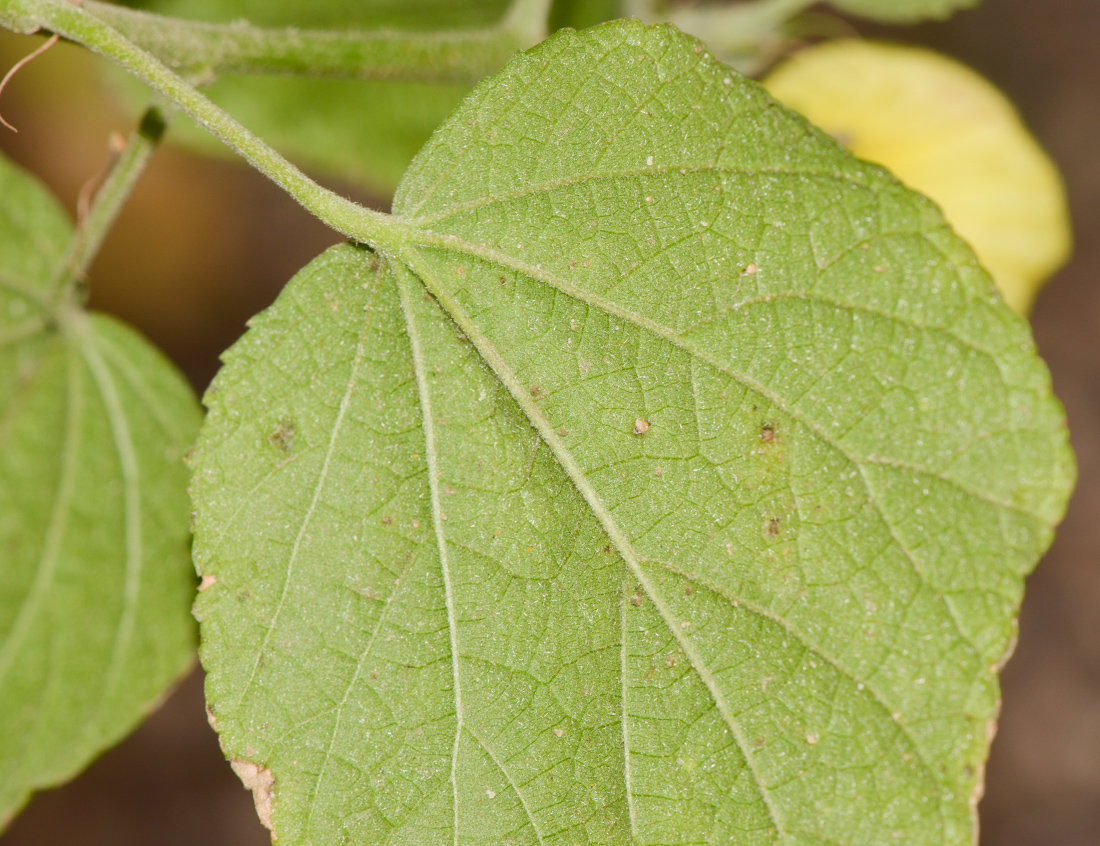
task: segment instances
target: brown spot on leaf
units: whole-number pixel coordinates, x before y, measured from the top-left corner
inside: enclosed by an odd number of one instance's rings
[[[638,435],[644,435],[650,428],[649,422],[640,418],[635,421],[633,429],[633,434]]]
[[[292,420],[284,419],[277,424],[277,425],[269,437],[269,442],[274,446],[284,452],[289,452],[293,445],[296,434],[296,428]]]
[[[204,574],[202,577],[198,590],[200,593],[206,590],[218,581],[215,575]]]
[[[761,427],[760,437],[763,442],[768,443],[775,441],[777,437],[773,426],[766,424]]]
[[[779,536],[780,526],[778,518],[771,518],[768,523],[766,530],[767,535],[772,538]]]
[[[749,263],[745,268],[742,275],[754,275],[758,270],[758,266],[754,263]]]
[[[273,831],[271,815],[274,783],[274,777],[270,770],[248,761],[233,760],[231,766],[246,788],[252,792],[257,813],[261,822],[268,830]]]

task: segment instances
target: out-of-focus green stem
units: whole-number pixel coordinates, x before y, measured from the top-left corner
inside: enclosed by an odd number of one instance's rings
[[[414,32],[395,30],[328,31],[293,28],[263,28],[246,23],[216,24],[180,20],[93,0],[88,0],[82,5],[86,11],[171,68],[188,77],[234,73],[281,74],[432,81],[475,81],[500,69],[515,52],[531,46],[545,37],[549,0],[517,0],[498,24],[488,28],[439,32]]]
[[[0,0],[0,25],[20,24],[24,31],[48,30],[110,58],[160,93],[279,185],[307,209],[332,228],[357,241],[368,244],[386,253],[398,254],[408,238],[407,228],[389,215],[365,208],[320,186],[154,57],[137,46],[92,14],[66,0]]]
[[[72,286],[85,275],[133,188],[167,129],[164,111],[156,106],[150,106],[143,115],[138,126],[130,136],[125,146],[112,164],[85,216],[80,220],[72,242],[66,269],[67,283],[60,286],[58,297],[64,298]]]

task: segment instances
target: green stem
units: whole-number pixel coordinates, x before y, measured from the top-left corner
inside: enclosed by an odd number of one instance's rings
[[[149,160],[166,131],[167,123],[163,113],[157,106],[149,106],[122,151],[118,156],[96,194],[87,214],[80,223],[73,239],[67,264],[69,279],[59,290],[58,299],[64,299],[76,281],[84,278],[90,265]]]
[[[363,31],[330,31],[289,28],[260,28],[244,22],[225,25],[180,20],[92,0],[86,0],[83,9],[183,76],[194,77],[229,73],[282,74],[412,80],[474,82],[500,69],[516,51],[527,48],[544,38],[549,0],[519,0],[497,25],[483,29],[434,33],[387,30]]]
[[[332,228],[353,239],[390,254],[396,254],[407,240],[406,228],[390,216],[363,207],[320,186],[164,65],[97,18],[66,0],[0,0],[0,25],[14,22],[27,29],[47,29],[113,60],[159,92],[279,185],[307,209]]]

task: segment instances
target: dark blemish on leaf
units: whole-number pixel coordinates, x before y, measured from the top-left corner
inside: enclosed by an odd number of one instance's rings
[[[202,576],[202,578],[198,589],[199,593],[203,592],[218,582],[216,576],[206,574]]]
[[[665,666],[670,669],[676,665],[677,661],[676,657],[672,655],[665,658]]]
[[[435,299],[429,291],[425,290],[423,296],[425,301],[431,302]]]
[[[605,555],[609,555],[611,552],[611,546],[609,545],[605,545],[602,550]]]
[[[559,437],[564,438],[568,437],[569,433],[567,429],[563,428],[560,428],[557,433]]]
[[[641,595],[636,593],[630,597],[630,604],[636,607],[641,606],[643,599]]]
[[[649,422],[643,419],[639,418],[634,422],[633,434],[638,435],[644,435],[650,428]]]
[[[694,594],[695,590],[694,585],[688,584],[685,588],[685,595],[690,596]]]
[[[455,267],[455,274],[459,276],[464,276],[465,274],[465,269],[461,267]]]
[[[533,398],[539,398],[539,396],[542,392],[541,386],[537,384],[533,384],[530,388],[530,393]]]
[[[378,679],[380,675],[380,674],[379,670],[375,669],[371,671],[370,676],[373,679]]]
[[[663,476],[663,469],[660,467],[656,467],[654,471],[654,475],[659,478]]]
[[[768,523],[766,530],[767,535],[772,538],[779,536],[780,527],[779,518],[771,518]]]
[[[765,738],[757,738],[754,745],[758,749],[764,748],[765,744]]]
[[[769,424],[766,424],[761,427],[760,436],[761,440],[767,444],[776,440],[776,435],[774,427]]]
[[[412,520],[412,525],[414,529],[419,529],[420,527],[420,521],[416,520]]]
[[[392,525],[392,518],[388,516],[384,516],[381,520],[383,525]]]

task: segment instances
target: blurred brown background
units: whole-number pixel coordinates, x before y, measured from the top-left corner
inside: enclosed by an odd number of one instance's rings
[[[1082,479],[1056,544],[1030,581],[1022,615],[1019,647],[1003,676],[1004,708],[988,771],[987,794],[981,805],[982,846],[1097,846],[1100,842],[1100,466],[1100,236],[1100,78],[1100,2],[1096,0],[985,0],[979,8],[942,23],[910,28],[877,28],[856,22],[856,28],[870,35],[930,45],[966,62],[993,80],[1017,103],[1026,121],[1062,169],[1068,186],[1076,234],[1076,256],[1040,296],[1032,324],[1069,418]],[[323,248],[339,239],[261,177],[235,162],[203,159],[168,147],[159,151],[90,274],[92,305],[131,321],[177,361],[200,390],[217,370],[217,355],[239,335],[247,318],[270,303],[290,276]],[[201,674],[197,669],[140,729],[68,786],[38,796],[0,839],[0,846],[45,846],[78,843],[88,846],[259,846],[268,842],[246,793],[223,759],[203,713]],[[3,94],[3,113],[21,132],[0,134],[0,149],[39,175],[71,210],[84,183],[102,170],[110,131],[129,132],[125,111],[98,87],[93,60],[75,48],[59,47],[23,70]],[[41,41],[1,34],[0,72]]]

